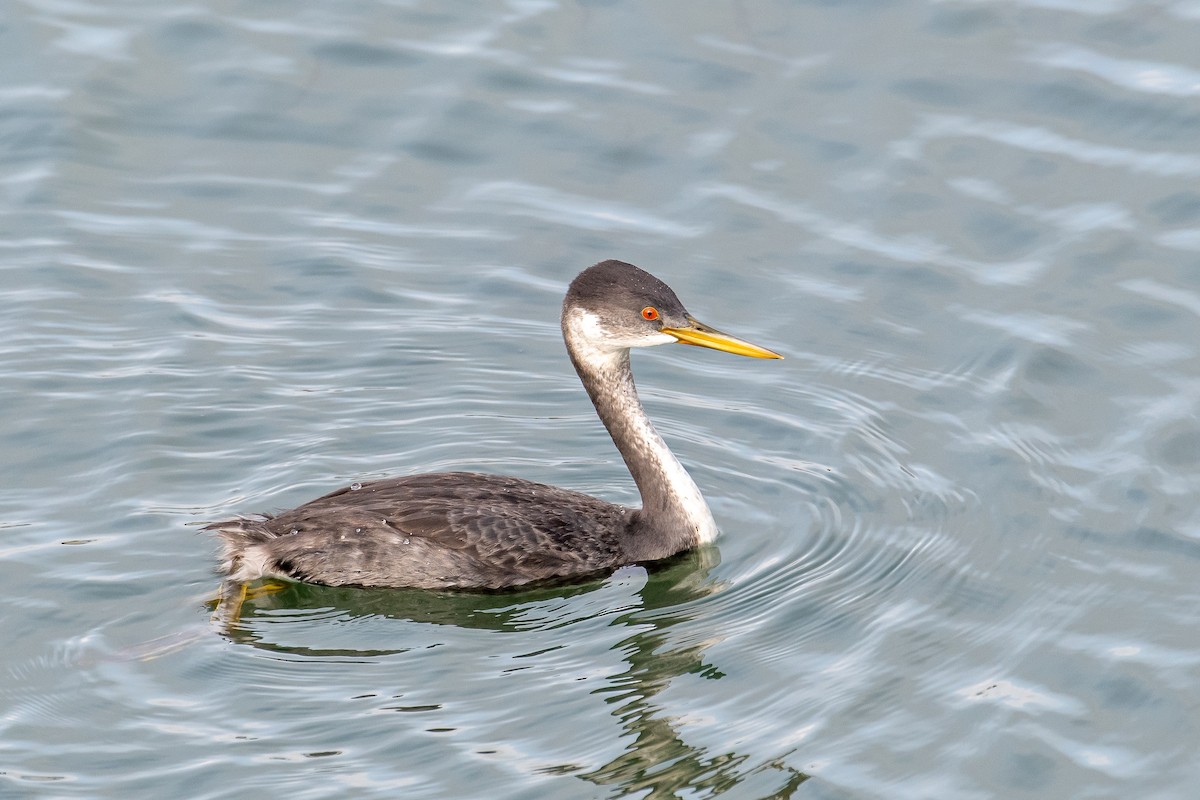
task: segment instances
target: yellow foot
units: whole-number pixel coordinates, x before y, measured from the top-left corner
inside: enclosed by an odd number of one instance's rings
[[[242,606],[247,596],[247,587],[243,582],[225,581],[221,586],[214,600],[215,604],[210,620],[215,623],[223,623],[226,627],[236,624],[239,620]]]
[[[250,590],[245,583],[227,580],[222,585],[215,599],[215,605],[211,618],[215,622],[223,622],[226,626],[238,624],[243,604],[248,600],[282,591],[287,587],[287,583],[268,580]]]

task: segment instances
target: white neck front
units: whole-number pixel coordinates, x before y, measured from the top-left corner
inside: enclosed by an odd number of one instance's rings
[[[709,543],[716,538],[716,523],[698,487],[655,429],[641,404],[634,384],[628,347],[618,345],[598,346],[596,341],[612,341],[600,335],[601,323],[594,315],[580,309],[572,309],[563,319],[564,338],[573,363],[601,419],[621,454],[642,495],[642,541],[632,544],[650,547],[652,538],[671,548],[669,555],[683,548]],[[662,343],[674,341],[673,337],[663,334]],[[662,557],[648,552],[647,558]]]

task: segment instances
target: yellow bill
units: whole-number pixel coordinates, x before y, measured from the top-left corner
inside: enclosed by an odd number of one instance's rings
[[[784,358],[775,352],[717,330],[700,322],[689,315],[687,318],[689,323],[686,327],[664,327],[660,331],[674,337],[681,343],[723,351],[742,356],[769,359],[779,359]]]

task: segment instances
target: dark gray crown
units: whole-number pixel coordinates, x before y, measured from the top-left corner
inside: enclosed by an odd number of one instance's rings
[[[645,306],[652,306],[659,311],[661,320],[681,325],[687,312],[673,290],[666,284],[649,273],[631,264],[615,260],[606,260],[584,270],[571,283],[564,302],[564,308],[579,307],[597,314],[603,318],[625,317],[627,311],[638,315]]]

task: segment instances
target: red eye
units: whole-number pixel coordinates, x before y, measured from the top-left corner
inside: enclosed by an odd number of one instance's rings
[[[657,320],[659,317],[659,313],[657,309],[651,306],[648,306],[642,309],[641,314],[644,319],[651,321]]]

